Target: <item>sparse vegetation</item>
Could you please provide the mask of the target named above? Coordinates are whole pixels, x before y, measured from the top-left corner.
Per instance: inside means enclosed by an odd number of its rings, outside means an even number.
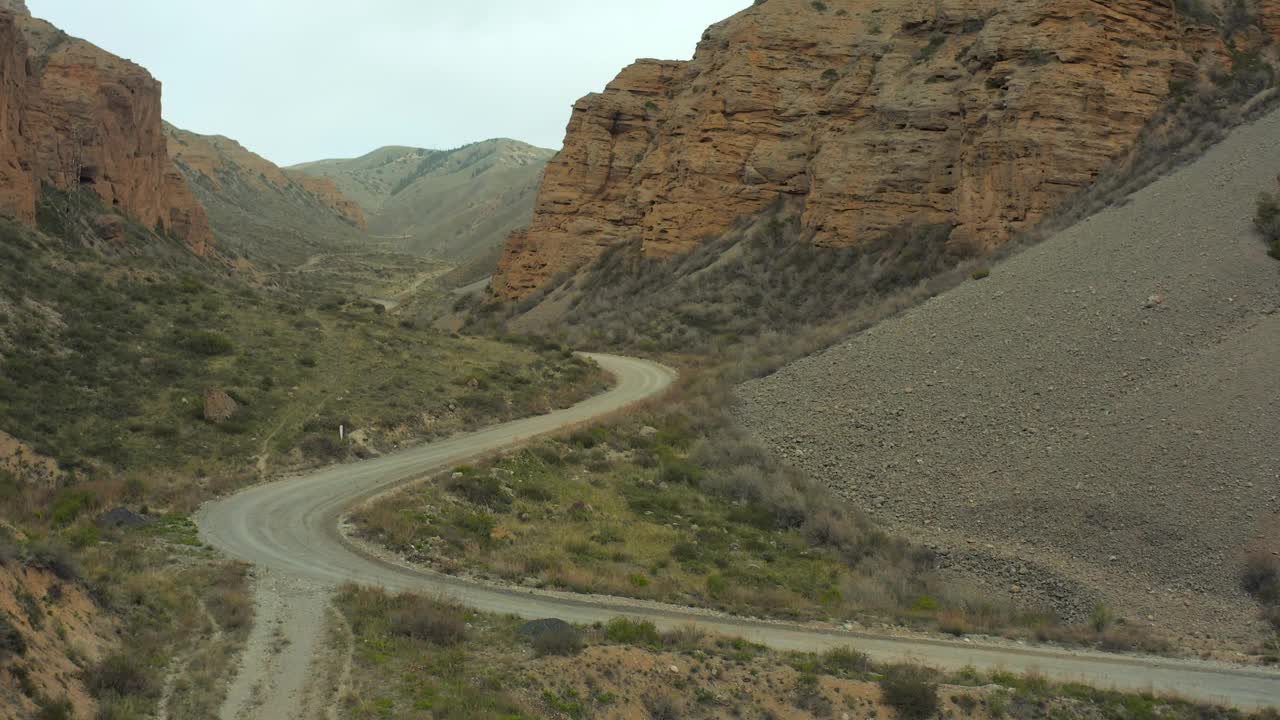
[[[469,628],[464,641],[447,647],[394,631],[388,610],[397,600],[381,592],[348,586],[340,591],[337,604],[356,634],[350,693],[343,700],[345,713],[356,719],[396,720],[423,716],[477,720],[547,717],[772,717],[780,701],[815,717],[838,717],[842,708],[860,708],[861,717],[966,717],[985,708],[992,717],[1102,718],[1106,720],[1235,718],[1246,720],[1246,715],[1161,697],[1054,684],[1037,675],[985,674],[972,670],[946,675],[913,666],[876,666],[854,648],[840,648],[821,655],[776,652],[742,640],[711,635],[691,628],[659,634],[648,622],[619,618],[598,626],[578,628],[582,641],[578,654],[534,653],[519,637],[520,620],[464,611]]]
[[[585,349],[607,349],[681,357],[714,357],[726,366],[748,364],[759,374],[868,326],[962,281],[975,267],[968,251],[948,245],[950,225],[911,225],[893,229],[866,246],[836,250],[816,247],[794,213],[781,204],[721,237],[706,242],[689,254],[662,261],[644,258],[636,245],[619,245],[607,251],[582,275],[549,288],[521,305],[526,309],[551,296],[568,302],[564,320],[548,333],[569,346]],[[472,332],[499,332],[521,308],[484,305],[475,308]]]
[[[196,479],[204,480],[206,494],[257,480],[260,458],[272,465],[299,467],[338,460],[562,406],[600,390],[602,373],[556,346],[532,347],[481,339],[454,338],[429,330],[406,331],[391,317],[377,315],[361,302],[327,299],[303,276],[282,281],[283,290],[262,290],[219,278],[181,254],[131,258],[127,267],[70,243],[55,242],[5,221],[0,223],[0,351],[0,426],[57,462],[65,473],[58,486],[17,483],[10,518],[21,522],[38,518],[57,527],[73,525],[87,510],[120,501],[125,483],[136,482],[156,505],[193,506]],[[239,405],[231,420],[214,424],[203,418],[204,392],[211,388],[224,389]],[[338,441],[338,426],[345,421],[347,431],[362,429],[360,442]]]
[[[26,653],[27,645],[24,637],[11,618],[6,614],[0,613],[0,662],[11,656],[21,657]]]

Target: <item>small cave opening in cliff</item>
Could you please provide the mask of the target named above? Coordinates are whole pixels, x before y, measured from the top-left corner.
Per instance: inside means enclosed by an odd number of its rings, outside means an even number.
[[[80,169],[79,176],[79,185],[91,185],[96,184],[99,176],[99,169],[94,166],[84,166]]]

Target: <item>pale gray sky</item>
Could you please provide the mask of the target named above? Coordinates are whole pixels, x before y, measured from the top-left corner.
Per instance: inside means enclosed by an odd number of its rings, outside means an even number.
[[[228,135],[282,166],[322,158],[360,155],[381,145],[398,144],[446,148],[492,137],[512,137],[546,147],[560,148],[572,103],[586,93],[600,90],[621,68],[640,56],[687,60],[706,27],[750,5],[752,0],[650,0],[624,3],[605,0],[27,0],[33,14],[147,68],[164,83],[164,114],[175,125],[200,133]]]

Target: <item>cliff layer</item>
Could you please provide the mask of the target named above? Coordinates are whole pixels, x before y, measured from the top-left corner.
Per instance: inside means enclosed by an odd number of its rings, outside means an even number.
[[[1232,59],[1212,9],[1195,2],[1055,0],[911,0],[887,5],[869,0],[765,0],[706,31],[691,62],[640,60],[600,92],[575,104],[563,150],[547,167],[530,229],[511,235],[492,289],[503,298],[522,298],[559,271],[576,268],[616,243],[639,239],[647,256],[680,254],[784,196],[803,199],[803,222],[821,246],[846,247],[865,242],[908,222],[952,225],[951,244],[979,249],[994,247],[1038,220],[1133,145],[1144,126],[1183,87],[1229,69]],[[1276,2],[1264,2],[1252,32],[1276,31]]]
[[[0,148],[5,150],[0,167],[0,204],[8,213],[29,222],[33,219],[37,187],[44,185],[64,191],[87,187],[100,196],[105,203],[141,223],[184,240],[197,253],[208,254],[214,238],[205,213],[169,161],[161,119],[161,85],[145,69],[66,34],[46,22],[23,14],[13,15],[0,11],[0,132]],[[22,10],[21,4],[9,3],[9,10]]]

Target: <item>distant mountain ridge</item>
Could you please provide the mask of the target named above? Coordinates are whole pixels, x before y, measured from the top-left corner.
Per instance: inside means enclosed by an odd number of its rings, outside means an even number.
[[[331,179],[282,169],[227,137],[201,135],[178,128],[166,123],[164,127],[169,155],[209,214],[214,229],[224,245],[250,257],[283,264],[301,262],[313,254],[337,248],[357,246],[367,242],[367,225],[362,206],[344,195]]]
[[[511,231],[528,224],[543,169],[556,152],[509,139],[492,139],[445,151],[403,146],[385,146],[358,158],[324,160],[292,166],[292,170],[332,180],[343,194],[360,204],[369,217],[369,229],[373,236],[401,241],[403,250],[416,253],[432,253],[460,263],[493,253]]]

